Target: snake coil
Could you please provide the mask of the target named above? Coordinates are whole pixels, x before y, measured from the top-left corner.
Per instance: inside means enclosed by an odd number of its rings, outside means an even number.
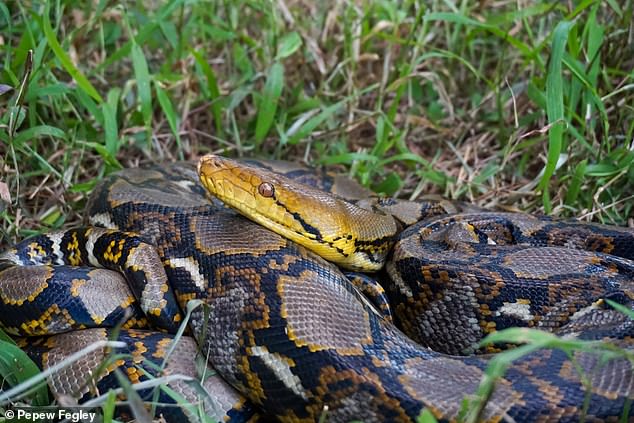
[[[199,381],[173,381],[160,393],[160,402],[193,403],[199,408],[167,408],[162,411],[168,420],[197,419],[196,409],[221,420],[256,420],[260,414],[286,422],[317,421],[326,408],[329,421],[414,421],[425,408],[442,421],[456,421],[462,414],[462,400],[476,392],[492,357],[488,355],[455,356],[475,352],[483,335],[511,326],[535,327],[586,340],[608,340],[631,354],[633,325],[630,319],[604,305],[606,297],[632,308],[634,273],[634,230],[553,220],[520,214],[483,212],[464,204],[435,201],[419,203],[361,199],[368,193],[342,179],[309,171],[293,164],[241,163],[206,155],[196,169],[184,163],[149,169],[128,169],[106,178],[95,188],[86,212],[87,227],[42,235],[23,241],[0,255],[0,322],[43,367],[49,367],[94,341],[117,336],[129,349],[110,360],[95,383],[87,383],[84,375],[93,372],[109,351],[99,351],[48,379],[55,396],[70,396],[82,401],[117,385],[115,369],[122,369],[133,383],[159,376],[183,374]],[[631,361],[620,355],[606,362],[594,351],[537,350],[514,360],[478,415],[484,421],[617,421],[626,414],[634,394],[634,376]],[[191,336],[172,342],[190,300],[200,300],[210,307],[193,311],[189,324]],[[376,277],[389,280],[383,287],[360,275],[355,287],[339,268],[320,256],[353,270],[379,271]],[[202,367],[194,363],[197,349],[221,376],[200,377]],[[359,287],[390,299],[380,311],[360,293]],[[250,221],[209,196],[207,191],[256,222]],[[341,198],[351,191],[355,204]],[[125,319],[120,331],[109,329]]]

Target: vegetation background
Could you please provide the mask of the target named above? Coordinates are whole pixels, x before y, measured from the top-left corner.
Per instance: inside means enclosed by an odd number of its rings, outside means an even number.
[[[79,223],[83,206],[94,184],[107,174],[123,167],[194,158],[209,152],[241,157],[279,158],[337,167],[379,192],[411,198],[434,193],[487,206],[634,226],[634,7],[631,0],[535,1],[518,0],[442,1],[283,0],[185,1],[27,1],[0,2],[0,249],[30,234]],[[579,348],[540,334],[534,345]]]
[[[632,1],[352,1],[338,0],[210,1],[126,2],[57,0],[0,3],[0,229],[0,248],[26,235],[79,222],[84,201],[97,180],[122,167],[199,157],[203,153],[291,159],[317,165],[341,165],[341,169],[380,192],[414,198],[431,192],[484,205],[634,226],[634,22]],[[26,85],[22,86],[29,49],[33,51],[33,63]]]

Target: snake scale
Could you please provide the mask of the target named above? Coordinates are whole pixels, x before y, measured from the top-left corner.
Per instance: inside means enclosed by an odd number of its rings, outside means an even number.
[[[608,340],[627,351],[632,351],[633,321],[604,304],[607,297],[632,309],[634,274],[634,233],[632,229],[559,221],[512,213],[484,212],[460,203],[365,201],[366,191],[343,179],[315,173],[291,164],[241,163],[208,155],[198,165],[172,164],[150,169],[127,169],[104,179],[95,189],[86,210],[87,227],[35,236],[0,254],[0,313],[2,326],[42,367],[49,367],[94,341],[114,338],[128,345],[96,373],[108,350],[100,350],[48,378],[55,397],[72,397],[81,402],[118,385],[115,369],[122,370],[133,383],[165,375],[189,375],[201,382],[172,381],[157,397],[141,389],[140,396],[173,404],[176,397],[195,404],[194,408],[163,407],[158,410],[168,421],[197,420],[201,412],[218,420],[253,421],[261,417],[287,421],[316,421],[324,412],[330,421],[414,421],[425,408],[442,421],[456,421],[462,414],[462,400],[476,392],[492,356],[470,353],[497,351],[478,347],[479,340],[492,331],[514,326],[535,327],[586,340]],[[627,414],[634,394],[634,374],[631,361],[620,356],[606,362],[591,351],[566,352],[548,349],[534,351],[515,360],[497,384],[480,416],[480,421],[632,421],[634,417]],[[189,336],[174,337],[189,300],[201,300],[207,307],[194,308],[189,321]],[[348,276],[322,256],[352,270],[381,270],[369,278]],[[254,220],[249,220],[220,202],[217,198]],[[377,294],[371,302],[360,290]],[[356,202],[340,198],[347,192]]]

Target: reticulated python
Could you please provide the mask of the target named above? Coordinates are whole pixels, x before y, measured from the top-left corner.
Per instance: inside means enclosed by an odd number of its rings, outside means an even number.
[[[210,307],[193,311],[190,327],[203,354],[226,381],[249,400],[245,400],[214,376],[203,381],[209,397],[184,382],[173,382],[158,400],[172,402],[174,396],[201,403],[205,412],[217,418],[256,419],[256,409],[284,421],[315,421],[325,410],[332,421],[412,421],[426,408],[442,420],[457,420],[463,399],[476,391],[490,358],[486,356],[451,356],[425,348],[422,344],[450,353],[471,353],[482,336],[494,330],[516,325],[553,329],[560,334],[590,339],[612,338],[617,345],[631,350],[632,321],[601,303],[606,297],[631,307],[634,277],[634,230],[557,221],[516,214],[473,211],[467,206],[430,202],[419,205],[387,201],[348,203],[257,167],[208,156],[199,165],[202,183],[226,203],[297,242],[308,244],[329,259],[356,270],[379,269],[389,253],[387,293],[395,321],[420,345],[397,329],[386,311],[378,312],[340,270],[304,247],[246,219],[208,197],[192,167],[177,164],[150,170],[128,169],[106,179],[95,189],[87,211],[88,227],[35,237],[24,241],[0,256],[1,325],[12,334],[38,337],[21,339],[19,343],[46,367],[95,340],[106,338],[111,331],[98,328],[113,325],[130,315],[118,336],[128,344],[128,353],[111,362],[97,384],[86,383],[84,376],[105,356],[101,351],[48,380],[53,393],[83,399],[116,385],[113,369],[123,369],[134,383],[161,374],[199,375],[201,368],[193,363],[197,344],[190,338],[183,338],[176,353],[167,357],[172,336],[146,329],[157,326],[173,332],[181,322],[187,301],[201,299]],[[634,396],[634,375],[630,361],[621,357],[604,364],[596,354],[576,352],[572,361],[560,350],[540,350],[516,360],[498,384],[480,418],[490,421],[619,420]],[[287,165],[283,173],[340,194],[344,180],[324,178],[313,180],[314,174]],[[195,410],[164,409],[167,420],[195,419]],[[413,214],[428,217],[398,234],[402,225],[414,221]],[[369,279],[368,285],[380,298],[382,289]],[[161,370],[147,365],[145,360],[164,362]],[[357,199],[367,194],[353,187]],[[579,369],[588,383],[583,385]]]

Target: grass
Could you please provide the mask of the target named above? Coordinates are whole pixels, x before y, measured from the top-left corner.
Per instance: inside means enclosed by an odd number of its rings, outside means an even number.
[[[633,224],[634,160],[634,79],[631,49],[632,1],[534,2],[518,10],[517,2],[501,1],[489,6],[481,2],[331,2],[284,1],[186,2],[175,0],[151,8],[142,3],[119,6],[71,2],[15,2],[0,5],[2,64],[0,72],[0,192],[2,200],[0,248],[28,234],[79,222],[82,206],[96,180],[118,168],[168,160],[191,159],[210,151],[231,155],[285,158],[317,164],[338,165],[366,185],[391,195],[415,197],[431,192],[484,205],[619,224]],[[33,51],[33,65],[27,85],[20,91],[29,49]]]
[[[291,159],[317,165],[334,165],[379,192],[411,198],[433,193],[486,206],[634,226],[634,102],[633,5],[631,0],[550,2],[484,1],[278,1],[130,2],[115,6],[108,2],[56,1],[0,2],[0,250],[27,235],[80,223],[83,206],[95,182],[119,168],[164,161],[194,159],[204,153]]]

